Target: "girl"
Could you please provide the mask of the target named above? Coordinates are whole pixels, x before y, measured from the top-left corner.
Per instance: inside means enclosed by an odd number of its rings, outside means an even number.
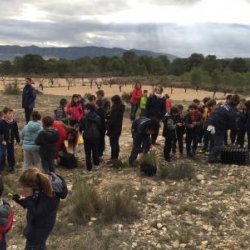
[[[135,86],[132,92],[132,96],[130,101],[131,105],[131,110],[130,117],[131,121],[135,120],[136,116],[136,113],[138,109],[140,103],[140,99],[142,95],[141,83],[140,82],[136,82]]]
[[[17,194],[13,196],[13,200],[15,201],[23,207],[27,209],[27,224],[23,232],[23,233],[26,238],[26,243],[25,250],[46,250],[46,241],[53,228],[55,224],[56,218],[56,214],[58,209],[59,203],[59,198],[55,194],[50,180],[48,175],[41,173],[37,168],[32,168],[23,172],[19,179],[20,188],[20,192],[21,196]]]
[[[79,120],[81,119],[83,115],[83,111],[81,103],[79,101],[79,96],[76,94],[75,93],[72,97],[72,101],[67,105],[66,110],[67,115],[69,119],[69,122],[70,126],[74,126],[78,124]]]
[[[120,96],[116,95],[111,98],[112,104],[110,115],[108,119],[108,129],[107,134],[110,138],[111,154],[111,160],[113,160],[118,159],[119,155],[120,148],[119,145],[119,138],[121,134],[122,128],[123,117],[125,109],[125,107],[122,103]]]

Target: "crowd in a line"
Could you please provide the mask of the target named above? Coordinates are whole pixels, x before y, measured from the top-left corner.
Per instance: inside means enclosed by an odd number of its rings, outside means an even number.
[[[65,191],[65,183],[63,178],[55,174],[56,163],[60,158],[60,153],[67,153],[67,148],[65,144],[67,140],[75,147],[81,137],[83,141],[87,171],[98,169],[105,151],[105,136],[109,137],[111,152],[108,164],[119,158],[120,149],[119,140],[121,136],[125,107],[119,94],[112,96],[110,101],[105,96],[103,90],[98,90],[95,95],[91,95],[85,100],[80,94],[74,94],[70,101],[64,98],[60,100],[59,106],[53,111],[53,115],[42,118],[38,111],[34,110],[36,98],[36,91],[32,84],[32,79],[27,78],[22,97],[22,106],[25,112],[26,126],[19,132],[17,122],[14,117],[12,108],[6,107],[1,111],[0,128],[0,171],[6,170],[6,160],[7,158],[9,172],[15,172],[15,161],[14,142],[21,143],[24,154],[23,173],[19,179],[20,193],[13,196],[13,200],[27,209],[27,225],[24,231],[24,235],[27,240],[25,249],[46,249],[46,241],[54,225],[59,201]],[[149,152],[151,145],[157,145],[157,138],[161,124],[163,125],[163,136],[165,140],[163,151],[164,159],[168,162],[175,159],[178,145],[179,157],[183,156],[185,149],[187,157],[193,158],[197,154],[198,144],[202,145],[198,153],[208,154],[208,162],[213,163],[219,162],[220,152],[224,144],[228,144],[228,130],[230,130],[230,143],[241,147],[245,147],[245,137],[247,133],[248,143],[248,149],[250,149],[250,101],[243,100],[237,95],[228,95],[225,101],[217,103],[214,99],[207,97],[201,101],[195,98],[185,111],[183,104],[173,105],[169,96],[163,93],[163,88],[158,84],[150,95],[147,90],[143,90],[141,83],[137,82],[131,94],[131,108],[130,112],[131,128],[131,135],[133,139],[133,146],[128,160],[130,166],[136,166],[135,162],[140,153],[145,154]],[[5,233],[11,226],[13,219],[13,214],[8,203],[2,200],[0,207],[0,227],[6,228],[0,234],[0,249],[6,249]],[[2,179],[0,185],[0,196],[3,191]],[[137,110],[141,111],[137,118]],[[57,189],[55,193],[55,182]]]

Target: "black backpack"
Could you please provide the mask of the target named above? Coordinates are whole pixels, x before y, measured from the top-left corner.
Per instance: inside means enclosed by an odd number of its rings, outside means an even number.
[[[61,176],[57,174],[51,172],[49,175],[51,178],[51,183],[55,193],[57,197],[61,199],[65,199],[67,197],[68,191],[67,185],[65,179]]]
[[[77,160],[74,154],[66,152],[61,152],[63,151],[59,152],[60,164],[60,166],[64,167],[68,169],[72,169],[77,167]]]

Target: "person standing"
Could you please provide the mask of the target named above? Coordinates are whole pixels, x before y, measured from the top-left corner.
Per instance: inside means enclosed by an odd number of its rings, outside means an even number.
[[[34,83],[31,78],[27,77],[26,79],[26,83],[24,89],[23,87],[22,98],[22,108],[24,109],[25,113],[25,118],[27,124],[30,121],[31,115],[35,106],[36,95],[36,91],[34,87],[31,85],[34,84]]]
[[[141,83],[140,82],[136,82],[135,86],[132,92],[132,96],[130,101],[131,105],[131,110],[130,117],[131,121],[134,121],[136,117],[136,113],[139,107],[140,101],[140,99],[142,95]]]

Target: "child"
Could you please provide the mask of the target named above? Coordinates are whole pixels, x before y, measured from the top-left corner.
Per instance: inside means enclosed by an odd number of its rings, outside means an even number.
[[[170,110],[172,106],[172,102],[169,95],[167,94],[165,95],[166,103],[166,112],[169,113],[170,113]]]
[[[32,120],[28,122],[27,126],[26,124],[21,134],[21,138],[23,142],[22,147],[24,151],[24,156],[23,169],[25,170],[33,166],[34,167],[35,166],[39,168],[41,167],[41,159],[39,153],[39,147],[40,146],[36,145],[35,141],[38,135],[42,130],[42,127],[40,123],[41,116],[40,115],[37,111],[33,111],[32,116]]]
[[[190,157],[194,157],[197,149],[201,127],[203,123],[202,115],[198,110],[198,106],[194,103],[190,105],[189,104],[188,113],[185,118],[186,132],[186,144],[187,156]]]
[[[70,126],[77,126],[79,122],[79,121],[83,116],[84,113],[83,112],[82,105],[79,100],[79,96],[78,94],[74,94],[70,103],[68,103],[66,109],[66,113],[68,117]]]
[[[59,139],[59,135],[58,131],[54,128],[53,127],[53,121],[54,121],[52,117],[47,116],[42,119],[43,125],[43,131],[41,131],[35,141],[36,144],[40,146],[39,152],[41,159],[42,164],[42,168],[45,173],[51,172],[55,172],[55,168],[56,148],[56,144]]]
[[[164,157],[165,161],[170,161],[170,153],[173,145],[172,144],[174,140],[175,138],[176,140],[176,129],[177,125],[175,122],[175,116],[177,116],[179,112],[178,108],[177,107],[173,107],[170,109],[170,113],[166,113],[163,119],[163,125],[164,123],[163,132],[163,137],[165,137],[164,152]]]
[[[101,118],[101,125],[99,146],[98,147],[99,157],[102,157],[105,149],[105,140],[106,126],[107,128],[106,122],[107,114],[103,106],[104,103],[103,100],[99,99],[98,101],[97,99],[96,105],[97,109],[96,110],[97,115]]]
[[[81,120],[79,125],[79,129],[83,136],[84,142],[84,146],[86,158],[86,162],[87,170],[90,171],[92,170],[92,164],[91,157],[92,155],[94,165],[98,167],[99,165],[99,158],[98,147],[100,139],[101,133],[101,118],[96,114],[94,105],[90,103],[86,104],[86,117]]]
[[[3,192],[4,190],[4,186],[2,177],[0,175],[0,248],[1,250],[5,250],[7,249],[6,242],[5,234],[11,229],[13,222],[13,212],[10,206],[6,201],[2,199]]]
[[[110,110],[110,102],[109,100],[105,98],[105,94],[103,90],[99,90],[96,92],[97,102],[99,99],[102,103],[102,106],[106,113],[108,113]]]
[[[143,153],[145,154],[149,151],[150,147],[150,136],[158,132],[160,126],[159,122],[155,119],[145,118],[147,117],[142,117],[137,119],[133,122],[131,130],[133,139],[133,146],[129,159],[129,163],[132,167],[133,165],[136,160],[139,153]]]
[[[136,113],[138,109],[140,103],[140,99],[142,95],[142,92],[141,87],[142,89],[141,83],[137,81],[131,94],[131,98],[130,101],[131,105],[130,120],[133,121],[134,121],[136,117]]]
[[[144,116],[144,113],[145,111],[148,98],[148,90],[144,90],[143,93],[143,94],[140,99],[140,104],[141,116]]]
[[[63,97],[60,101],[60,105],[59,106],[54,112],[55,116],[55,120],[65,122],[63,123],[67,123],[68,119],[67,120],[67,115],[65,109],[65,108],[67,104],[67,100],[64,98]]]
[[[239,103],[236,108],[237,110],[237,121],[236,119],[237,125],[237,137],[236,144],[241,148],[245,147],[244,146],[245,137],[246,131],[246,124],[247,120],[246,111],[246,107],[244,103]]]
[[[172,145],[172,150],[174,157],[176,154],[176,145],[178,141],[179,152],[181,156],[182,154],[183,156],[183,137],[185,133],[185,122],[183,116],[183,109],[184,109],[183,105],[179,104],[177,107],[179,112],[173,117],[176,125],[176,136],[173,141]]]
[[[88,103],[91,104],[95,105],[96,101],[96,96],[94,95],[90,95],[88,98]]]
[[[27,224],[23,232],[26,239],[26,243],[25,250],[46,250],[46,241],[54,226],[56,221],[56,216],[60,200],[55,194],[50,180],[48,175],[42,173],[37,169],[28,169],[22,173],[19,179],[20,189],[20,194],[13,195],[13,200],[19,204],[24,208],[27,209]]]
[[[15,164],[14,145],[14,141],[15,139],[17,143],[20,143],[20,139],[19,135],[17,122],[13,119],[13,111],[11,108],[5,107],[3,110],[3,118],[0,122],[0,137],[2,138],[1,147],[0,169],[0,171],[4,171],[5,165],[6,156],[7,154],[7,158],[10,172],[14,172],[15,170]]]

